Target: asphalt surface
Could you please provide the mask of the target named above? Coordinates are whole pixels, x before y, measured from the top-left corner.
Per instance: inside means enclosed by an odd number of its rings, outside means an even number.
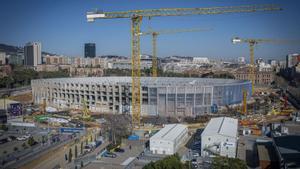
[[[137,157],[143,152],[144,148],[144,141],[125,141],[125,142],[121,147],[126,151],[123,153],[114,153],[118,155],[117,156],[116,158],[102,157],[101,159],[93,161],[93,162],[83,168],[86,169],[94,169],[98,168],[105,169],[122,169],[126,167],[121,164],[129,158],[133,157],[135,158]],[[132,166],[132,168],[142,168],[142,166],[136,166]],[[133,165],[134,161],[136,161],[136,159],[130,163]],[[129,147],[131,144],[131,150]]]
[[[238,136],[240,137],[238,142],[237,157],[238,158],[242,160],[246,161],[246,163],[249,168],[257,168],[259,165],[259,161],[258,156],[257,147],[255,143],[256,143],[257,136]]]

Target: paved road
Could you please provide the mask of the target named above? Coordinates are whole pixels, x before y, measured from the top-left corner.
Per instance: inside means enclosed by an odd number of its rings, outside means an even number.
[[[240,136],[238,144],[237,157],[238,158],[242,160],[246,161],[248,167],[253,168],[255,168],[259,166],[259,163],[257,149],[255,142],[256,143],[257,136]]]
[[[65,154],[67,154],[68,155],[70,147],[72,150],[73,158],[74,160],[75,152],[75,147],[77,144],[77,149],[78,155],[80,154],[80,150],[81,142],[79,141],[74,141],[77,139],[73,139],[59,146],[44,154],[27,164],[21,167],[20,169],[52,169],[56,166],[58,165],[64,168],[69,168],[70,165],[66,159],[65,161]],[[84,137],[83,136],[81,141],[84,141]]]

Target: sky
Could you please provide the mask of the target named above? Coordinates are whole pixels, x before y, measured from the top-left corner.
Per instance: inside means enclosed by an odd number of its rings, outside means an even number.
[[[229,14],[213,15],[199,15],[189,16],[163,17],[143,18],[141,30],[146,31],[150,28],[154,30],[166,30],[200,28],[211,28],[211,31],[179,33],[177,34],[159,35],[157,42],[158,57],[162,57],[175,55],[188,56],[200,56],[212,58],[231,59],[243,56],[248,58],[249,54],[249,49],[247,44],[239,44],[233,45],[230,39],[237,36],[243,38],[256,38],[277,39],[300,40],[300,1],[296,0],[179,0],[1,0],[0,11],[0,42],[11,45],[22,46],[26,43],[32,41],[42,42],[42,51],[70,56],[83,56],[84,44],[88,42],[96,43],[97,55],[114,55],[131,56],[130,30],[131,19],[109,19],[97,20],[93,23],[88,23],[86,19],[86,12],[98,9],[106,12],[156,8],[180,8],[201,7],[232,6],[258,4],[279,4],[284,9],[281,11]],[[258,44],[255,48],[255,57],[267,59],[284,59],[285,55],[289,53],[299,53],[300,44],[268,44]],[[141,53],[146,54],[152,54],[151,36],[145,36],[141,38]]]

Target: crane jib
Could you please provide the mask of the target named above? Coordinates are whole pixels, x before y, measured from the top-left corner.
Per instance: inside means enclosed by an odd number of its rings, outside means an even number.
[[[173,16],[194,15],[208,15],[213,14],[234,13],[250,12],[263,11],[267,11],[282,10],[279,6],[275,5],[248,5],[244,6],[240,6],[222,7],[198,8],[167,8],[157,9],[135,10],[124,11],[114,12],[95,12],[93,13],[91,12],[86,15],[95,18],[93,19],[97,18],[101,19],[120,18],[131,18],[135,16],[151,17],[160,16]]]

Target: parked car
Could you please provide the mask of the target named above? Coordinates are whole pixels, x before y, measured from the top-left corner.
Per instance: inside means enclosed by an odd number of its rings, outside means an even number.
[[[22,136],[21,137],[17,137],[18,142],[19,141],[23,141],[27,139],[26,137]]]
[[[10,135],[12,136],[7,137],[12,141],[17,139],[17,137]]]
[[[104,154],[104,157],[115,158],[117,157],[117,155],[113,153],[109,152],[108,152]]]
[[[0,144],[3,144],[8,142],[8,140],[9,139],[5,138],[0,140]]]
[[[117,148],[113,151],[117,152],[122,153],[126,152],[125,151],[125,150],[121,148]]]
[[[198,152],[194,152],[192,153],[193,157],[199,157],[200,156]]]
[[[192,159],[191,162],[193,164],[198,164],[197,161],[197,159]]]
[[[85,147],[84,145],[84,151],[83,149],[84,153],[88,153],[92,151],[93,149],[94,148],[90,145],[86,145]]]
[[[29,134],[27,134],[23,136],[23,137],[27,139],[32,136]]]

